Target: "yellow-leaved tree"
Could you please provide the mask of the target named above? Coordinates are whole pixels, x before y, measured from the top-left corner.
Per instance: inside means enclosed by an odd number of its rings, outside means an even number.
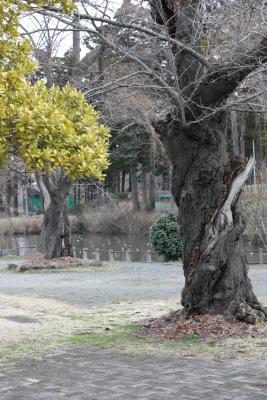
[[[18,30],[19,16],[31,6],[37,7],[48,6],[61,6],[64,12],[70,12],[74,6],[73,2],[68,0],[54,1],[56,0],[45,1],[41,0],[23,1],[0,0],[0,162],[2,167],[12,153],[21,157],[27,171],[50,175],[51,179],[47,179],[46,186],[49,192],[51,202],[45,214],[41,238],[41,248],[47,258],[57,257],[63,255],[72,255],[69,223],[65,204],[68,191],[72,181],[84,177],[88,177],[101,180],[103,176],[103,171],[108,167],[107,154],[109,132],[108,128],[99,123],[99,115],[87,102],[83,94],[70,85],[61,89],[55,85],[48,89],[43,81],[32,84],[29,79],[36,67],[31,58],[31,47],[29,41],[20,38]]]

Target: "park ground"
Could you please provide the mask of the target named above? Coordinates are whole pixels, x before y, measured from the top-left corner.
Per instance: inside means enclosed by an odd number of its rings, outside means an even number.
[[[264,326],[260,326],[261,335],[250,334],[242,338],[228,338],[219,340],[212,338],[202,339],[191,333],[179,340],[164,340],[139,334],[140,328],[148,318],[163,315],[180,307],[179,295],[183,285],[182,265],[153,263],[108,263],[102,266],[56,271],[19,273],[6,271],[5,267],[12,259],[0,258],[0,354],[1,358],[0,383],[0,400],[64,399],[81,400],[130,399],[177,399],[178,390],[182,399],[266,399],[267,387],[267,331]],[[263,303],[267,306],[267,267],[251,266],[250,274],[256,293]]]

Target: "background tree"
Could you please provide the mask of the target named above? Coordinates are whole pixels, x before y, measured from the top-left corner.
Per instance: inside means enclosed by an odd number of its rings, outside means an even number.
[[[51,57],[51,48],[57,47],[53,40],[57,43],[60,35],[64,35],[65,24],[59,27],[59,22],[54,23],[48,11],[42,13],[42,17],[38,17],[37,29],[28,33],[32,41],[41,43],[41,47],[36,52],[39,62],[44,66],[42,75],[46,75],[48,66],[52,71],[48,74],[60,82],[68,80],[84,91],[89,101],[95,103],[106,124],[114,127],[113,133],[118,125],[123,126],[130,124],[144,126],[149,133],[150,150],[146,154],[147,160],[143,163],[138,162],[136,166],[126,165],[128,160],[123,161],[125,171],[119,170],[120,162],[112,157],[112,153],[117,154],[121,147],[116,150],[112,145],[111,163],[108,173],[108,184],[116,195],[119,187],[124,188],[125,174],[131,171],[134,183],[136,173],[141,184],[145,209],[149,211],[154,209],[155,183],[155,168],[160,172],[155,163],[157,159],[157,148],[162,151],[162,147],[155,144],[155,134],[150,122],[161,99],[150,90],[143,91],[145,86],[150,84],[145,74],[137,68],[136,63],[128,59],[123,60],[111,46],[105,46],[101,38],[90,31],[84,36],[83,30],[80,26],[79,17],[72,18],[74,39],[73,50],[68,51],[65,57]],[[152,47],[148,52],[145,40],[150,39],[137,30],[132,34],[131,29],[101,23],[96,30],[111,40],[115,35],[119,44],[129,47],[131,52],[143,58],[152,64],[155,69],[165,75],[171,76],[165,67],[166,59],[166,46],[161,46],[160,52],[155,50],[158,45],[155,40]],[[120,24],[131,21],[132,16],[146,26],[149,10],[134,6],[129,2],[123,2],[122,7],[116,13],[115,18]],[[87,54],[80,59],[76,59],[74,72],[72,66],[71,55],[81,36],[88,50]],[[134,208],[139,208],[135,189],[141,185],[130,185],[133,192]],[[84,10],[97,10],[96,6],[88,2],[82,4]],[[139,151],[136,147],[137,151],[135,159],[139,157]],[[121,185],[118,185],[120,177],[122,177]],[[133,154],[134,145],[129,153]],[[106,12],[110,11],[107,4]],[[132,13],[130,19],[128,12]],[[50,54],[50,62],[47,61]],[[41,22],[43,18],[46,22]]]
[[[111,183],[111,189],[113,181],[116,182],[121,173],[128,174],[131,182],[130,190],[132,194],[133,209],[137,210],[140,209],[140,205],[138,196],[137,173],[142,182],[142,190],[143,204],[146,211],[152,211],[154,208],[155,172],[155,154],[156,150],[153,136],[147,125],[134,122],[129,122],[124,125],[120,124],[113,126],[110,150],[110,156],[111,166],[107,173],[107,177]],[[117,188],[113,188],[113,192],[117,193]]]
[[[90,176],[98,179],[102,179],[102,172],[108,165],[106,155],[109,130],[98,122],[98,114],[87,102],[84,96],[71,86],[66,86],[62,90],[55,86],[48,89],[42,81],[32,84],[28,78],[34,71],[34,65],[30,58],[31,50],[29,41],[19,39],[18,29],[18,19],[21,12],[27,10],[29,2],[0,1],[0,35],[2,49],[0,59],[0,158],[2,166],[11,154],[20,156],[24,162],[26,170],[30,172],[35,171],[50,173],[55,172],[69,182],[83,176]],[[46,235],[43,239],[43,250],[48,258],[59,256],[64,252],[64,246],[70,246],[69,238],[62,226],[64,219],[64,208],[57,207],[57,212],[49,213],[44,222],[47,226]],[[50,1],[49,5],[62,5],[64,10],[69,11],[73,3],[66,1],[60,2]],[[51,191],[51,204],[58,201],[58,194]],[[42,1],[31,2],[32,5],[43,6]]]

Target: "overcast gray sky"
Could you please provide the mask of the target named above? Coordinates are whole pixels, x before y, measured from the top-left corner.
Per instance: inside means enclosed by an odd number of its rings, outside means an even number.
[[[72,47],[72,32],[65,32],[67,33],[62,33],[55,44],[54,53],[53,55],[63,56],[66,51]],[[40,24],[44,25],[43,22],[43,17],[39,16],[22,17],[21,21],[22,31],[31,32],[40,29]],[[108,0],[109,14],[110,16],[117,11],[117,10],[121,5],[123,0]],[[37,45],[41,45],[40,44],[41,33],[33,33],[32,37]],[[90,7],[88,6],[87,8],[91,15],[97,15],[101,16],[101,11],[97,12],[96,8]],[[106,4],[106,0],[92,0],[92,3],[99,3],[99,7]],[[57,22],[55,20],[49,22],[49,28],[52,29],[56,26]],[[82,55],[86,53],[86,49],[85,46],[82,46]],[[64,24],[59,23],[58,27],[62,29],[64,26]],[[81,12],[85,12],[81,6]],[[138,3],[138,1],[131,1],[134,3]],[[85,21],[81,22],[85,25],[86,23]]]

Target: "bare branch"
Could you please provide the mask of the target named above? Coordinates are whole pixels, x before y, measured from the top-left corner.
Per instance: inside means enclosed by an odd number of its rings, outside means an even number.
[[[143,27],[133,23],[120,22],[106,18],[104,18],[88,15],[90,14],[82,14],[74,11],[74,15],[78,17],[81,20],[88,20],[92,22],[99,22],[118,27],[131,29],[148,35],[158,39],[166,42],[170,42],[175,45],[179,48],[184,50],[193,56],[197,60],[203,64],[207,69],[211,69],[212,65],[209,61],[198,52],[191,47],[178,40],[173,38]],[[54,16],[55,18],[58,13],[60,14],[62,13],[61,9],[56,8],[52,8],[46,7],[45,10],[48,10],[56,14],[49,14]],[[36,12],[41,12],[37,8]],[[157,29],[158,31],[158,24]]]

